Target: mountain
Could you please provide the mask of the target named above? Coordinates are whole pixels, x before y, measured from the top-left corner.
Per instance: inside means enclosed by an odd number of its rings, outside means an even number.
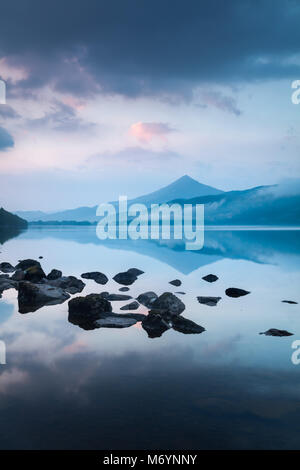
[[[2,208],[0,208],[0,230],[13,228],[20,229],[26,229],[28,224],[27,221],[7,211]]]
[[[188,199],[176,199],[171,201],[182,204],[205,204],[205,225],[283,225],[300,226],[300,192],[289,193],[279,185],[273,186],[262,186],[242,191],[231,191],[219,195],[199,197]]]
[[[130,203],[142,203],[148,206],[155,203],[165,203],[175,198],[186,199],[208,195],[218,195],[223,193],[221,190],[202,184],[189,176],[185,175],[169,185],[161,189],[146,195],[138,197],[127,202]],[[68,221],[72,220],[77,221],[93,221],[97,219],[96,214],[97,205],[92,207],[81,207],[74,209],[51,213],[45,213],[38,211],[18,211],[17,214],[29,221],[48,221],[52,220],[61,221]],[[111,203],[117,205],[117,200]]]

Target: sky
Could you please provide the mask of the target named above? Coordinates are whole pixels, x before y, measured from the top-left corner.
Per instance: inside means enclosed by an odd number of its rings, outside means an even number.
[[[114,200],[122,193],[130,198],[153,191],[187,174],[201,182],[224,190],[243,189],[259,185],[293,181],[300,176],[300,106],[292,103],[292,83],[300,78],[300,4],[297,0],[111,0],[11,0],[0,5],[0,77],[6,84],[6,104],[0,104],[0,149],[1,205],[8,210],[59,210]]]

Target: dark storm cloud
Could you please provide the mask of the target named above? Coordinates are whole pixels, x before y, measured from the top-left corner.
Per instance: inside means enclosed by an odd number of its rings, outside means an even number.
[[[0,128],[0,152],[8,149],[13,147],[14,145],[14,140],[7,130],[1,127]]]
[[[172,95],[181,98],[190,98],[193,87],[204,82],[227,83],[260,79],[293,78],[299,75],[300,67],[289,58],[299,53],[300,35],[300,3],[294,0],[190,0],[186,3],[182,0],[125,0],[100,1],[96,0],[56,0],[44,2],[37,0],[12,0],[1,5],[0,30],[0,54],[12,58],[17,65],[21,63],[30,67],[30,77],[21,84],[27,88],[35,88],[50,82],[58,89],[82,96],[97,91],[121,94],[134,97],[140,95]]]

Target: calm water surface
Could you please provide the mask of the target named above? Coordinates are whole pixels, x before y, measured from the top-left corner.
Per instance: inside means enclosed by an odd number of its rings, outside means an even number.
[[[135,266],[146,272],[130,287],[132,297],[151,289],[157,293],[185,291],[180,297],[186,305],[184,316],[205,327],[206,331],[199,335],[185,335],[169,329],[161,338],[149,339],[140,324],[124,329],[103,329],[85,331],[68,322],[68,304],[46,307],[25,315],[18,314],[16,290],[5,291],[0,302],[0,339],[6,342],[8,364],[0,366],[0,448],[5,449],[91,449],[300,449],[300,367],[291,362],[292,342],[300,337],[300,306],[281,303],[283,299],[300,301],[300,232],[296,230],[208,230],[205,235],[205,248],[199,252],[184,251],[182,244],[147,241],[120,241],[100,242],[95,235],[95,228],[30,229],[0,246],[1,260],[16,264],[18,259],[44,257],[40,262],[47,273],[53,268],[61,269],[64,274],[77,276],[86,271],[100,270],[111,278],[119,272]],[[102,291],[117,292],[120,286],[111,279],[105,287],[85,279],[86,287],[81,295]],[[226,297],[224,292],[227,287],[238,287],[251,291],[250,295],[237,299]],[[216,307],[200,305],[196,299],[198,295],[219,296],[223,298]],[[285,329],[295,334],[291,337],[268,337],[258,334],[270,328]],[[220,278],[216,283],[210,284],[200,279],[211,272]],[[173,287],[167,282],[177,278],[183,281],[180,288]],[[112,302],[115,313],[127,302]],[[137,312],[147,313],[142,305]]]

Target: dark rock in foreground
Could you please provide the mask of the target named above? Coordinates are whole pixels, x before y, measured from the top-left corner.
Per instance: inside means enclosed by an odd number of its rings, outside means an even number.
[[[270,329],[265,332],[258,333],[261,335],[263,334],[267,336],[276,336],[278,337],[291,336],[294,334],[284,330],[273,329],[275,328],[271,329]]]
[[[139,303],[147,307],[147,308],[151,308],[153,304],[158,297],[157,294],[151,291],[147,292],[146,292],[139,295],[136,299]]]
[[[132,268],[124,272],[119,273],[112,278],[118,283],[127,286],[133,284],[137,279],[139,275],[143,274],[143,271],[140,270],[136,268]]]
[[[15,271],[15,267],[10,264],[11,263],[5,262],[1,262],[0,265],[0,270],[4,273],[11,273]]]
[[[25,271],[21,270],[22,269],[17,269],[11,277],[11,279],[17,281],[21,281],[25,279]]]
[[[126,292],[130,290],[128,287],[122,287],[118,290],[121,292]]]
[[[76,325],[79,325],[83,323],[92,323],[101,318],[102,313],[108,313],[112,312],[112,307],[109,301],[108,301],[101,296],[101,294],[90,294],[84,297],[77,297],[70,300],[68,304],[69,310],[69,322],[70,322]]]
[[[197,297],[197,299],[200,304],[204,304],[210,306],[216,306],[217,304],[221,299],[221,297],[214,297],[204,296],[201,296]]]
[[[170,318],[174,315],[179,315],[185,310],[185,306],[183,302],[177,297],[173,293],[165,292],[154,301],[151,307],[151,313],[160,314],[164,318]]]
[[[84,329],[89,330],[103,327],[108,328],[123,328],[131,326],[145,318],[145,315],[137,314],[128,314],[126,315],[113,313],[111,303],[99,294],[91,294],[84,297],[78,297],[69,301],[69,321],[73,324],[77,325]]]
[[[20,281],[18,288],[18,295],[19,313],[26,313],[33,312],[44,306],[53,305],[59,304],[70,298],[69,294],[68,294],[62,289],[58,287],[52,287],[45,283],[37,284],[39,283],[33,283],[26,281]]]
[[[120,310],[135,310],[139,308],[139,303],[136,301],[134,301],[126,305],[121,307]]]
[[[81,277],[85,279],[90,279],[94,280],[97,284],[105,285],[108,281],[108,277],[104,274],[100,272],[89,272],[81,274]]]
[[[176,316],[178,317],[173,317],[171,322],[172,324],[173,329],[184,334],[199,334],[205,331],[205,330],[206,329],[201,326],[190,320],[180,316]]]
[[[291,304],[298,304],[298,302],[294,301],[286,300],[281,301],[284,303]]]
[[[215,275],[214,274],[211,274],[207,275],[201,278],[204,280],[210,283],[216,282],[219,278]]]
[[[63,289],[67,292],[71,294],[79,293],[84,289],[85,285],[85,283],[79,279],[73,276],[63,276],[57,279],[48,281],[48,284],[55,287],[59,287]]]
[[[182,282],[180,280],[176,279],[171,281],[168,283],[177,287],[181,286]]]
[[[62,277],[62,271],[56,269],[52,269],[50,273],[47,275],[47,279],[50,280],[54,280],[58,279]]]
[[[170,324],[167,321],[163,319],[161,315],[152,313],[150,312],[145,318],[142,322],[142,326],[143,328],[147,333],[149,338],[154,338],[161,337],[163,333],[164,333],[171,328]]]
[[[236,288],[227,288],[225,292],[227,296],[234,298],[236,298],[247,295],[251,292],[242,289]]]
[[[16,269],[20,269],[24,271],[29,268],[35,266],[41,266],[39,262],[35,260],[31,259],[24,259],[26,260],[22,260],[16,265]]]
[[[39,263],[25,269],[24,272],[24,280],[34,283],[39,283],[44,279],[46,278],[46,275],[43,270],[40,264]]]

